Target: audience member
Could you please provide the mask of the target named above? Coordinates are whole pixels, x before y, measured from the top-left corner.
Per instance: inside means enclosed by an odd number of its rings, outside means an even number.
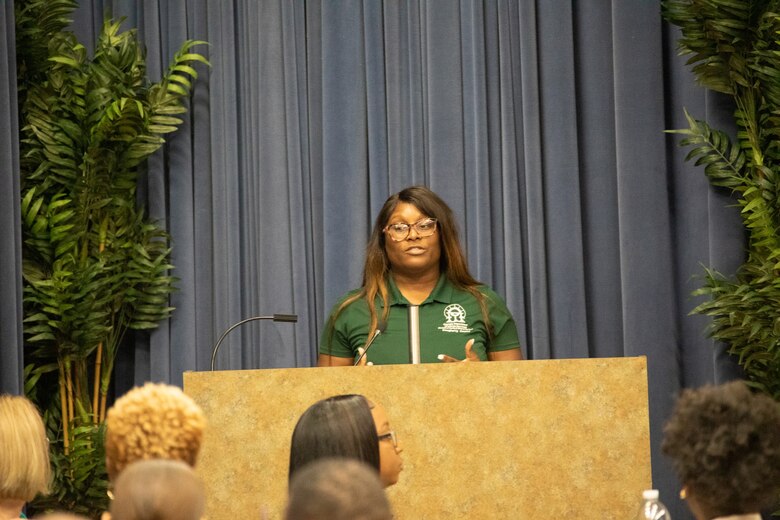
[[[25,503],[31,500],[39,493],[48,493],[51,476],[48,443],[43,422],[37,409],[27,398],[19,396],[0,395],[0,520],[18,519]]]
[[[285,516],[285,520],[391,520],[393,516],[391,508],[375,469],[357,460],[330,458],[325,458],[309,464],[296,473],[291,482],[289,500]]]
[[[114,498],[110,505],[110,520],[201,520],[205,507],[205,498],[203,484],[190,466],[180,461],[158,459],[135,462],[126,467],[117,478],[114,488]]]
[[[90,520],[89,517],[74,513],[61,511],[54,511],[35,516],[33,520]]]
[[[381,405],[368,401],[363,395],[340,395],[319,401],[307,409],[300,418],[294,430],[291,445],[289,475],[291,481],[295,472],[310,462],[327,457],[343,457],[360,460],[378,471],[383,485],[387,487],[396,483],[403,468],[401,457],[402,448],[390,426],[385,410]]]
[[[695,390],[685,390],[679,399],[673,414],[664,429],[663,452],[670,457],[683,486],[680,496],[685,499],[697,520],[728,519],[761,520],[759,511],[777,498],[780,491],[780,404],[764,394],[754,393],[740,380],[719,386],[708,386]]]
[[[178,460],[194,466],[199,452],[206,423],[206,419],[200,407],[177,387],[163,384],[148,383],[142,387],[134,388],[117,400],[114,405],[108,412],[106,420],[106,464],[109,480],[113,482],[124,468],[130,464],[140,460],[157,459]]]

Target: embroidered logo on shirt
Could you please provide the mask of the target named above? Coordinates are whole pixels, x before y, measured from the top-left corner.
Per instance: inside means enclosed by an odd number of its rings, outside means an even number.
[[[446,321],[438,329],[444,332],[469,333],[473,330],[466,323],[466,311],[460,304],[450,304],[443,310],[444,317]]]

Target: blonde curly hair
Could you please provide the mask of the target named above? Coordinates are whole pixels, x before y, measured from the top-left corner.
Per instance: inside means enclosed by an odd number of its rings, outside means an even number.
[[[105,447],[107,472],[110,480],[114,481],[124,468],[135,461],[157,459],[178,460],[194,466],[199,452],[206,423],[205,415],[199,406],[178,387],[162,384],[147,383],[142,387],[136,387],[117,400],[107,414]]]

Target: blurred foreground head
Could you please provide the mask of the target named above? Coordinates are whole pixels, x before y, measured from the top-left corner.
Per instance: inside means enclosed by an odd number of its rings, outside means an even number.
[[[106,467],[110,481],[114,481],[123,469],[131,463],[142,460],[157,459],[178,460],[194,467],[199,452],[206,423],[205,417],[199,406],[179,388],[171,385],[148,383],[142,387],[136,387],[117,400],[112,408],[108,411],[106,421]]]
[[[62,511],[54,511],[52,512],[44,513],[44,514],[35,516],[33,520],[91,520],[89,517],[74,513]]]
[[[690,508],[698,519],[708,519],[723,516],[756,513],[776,499],[780,490],[780,404],[765,394],[753,393],[741,380],[718,386],[707,386],[694,390],[685,390],[678,400],[674,413],[664,428],[663,452],[670,457],[680,480]]]
[[[48,493],[51,476],[49,457],[49,448],[44,426],[40,414],[32,402],[23,396],[0,395],[0,500],[30,501],[39,493]]]
[[[364,463],[354,459],[336,458],[324,458],[311,463],[296,472],[290,484],[289,501],[284,520],[391,520],[393,516],[391,508],[376,470]]]
[[[134,463],[123,470],[116,480],[113,493],[114,498],[110,505],[111,520],[199,520],[203,517],[205,506],[204,488],[201,481],[196,475],[192,467],[180,461],[166,460],[147,460]]]

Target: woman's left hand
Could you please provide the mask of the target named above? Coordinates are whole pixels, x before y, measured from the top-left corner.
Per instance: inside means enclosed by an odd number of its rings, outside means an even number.
[[[465,346],[465,359],[461,360],[456,359],[450,356],[441,353],[438,357],[439,360],[445,362],[477,362],[481,361],[478,355],[472,348],[475,341],[473,338],[468,340]]]
[[[373,362],[369,362],[367,356],[368,355],[364,355],[365,351],[362,347],[359,347],[358,350],[359,358],[360,358],[358,363],[357,366],[373,366]]]

